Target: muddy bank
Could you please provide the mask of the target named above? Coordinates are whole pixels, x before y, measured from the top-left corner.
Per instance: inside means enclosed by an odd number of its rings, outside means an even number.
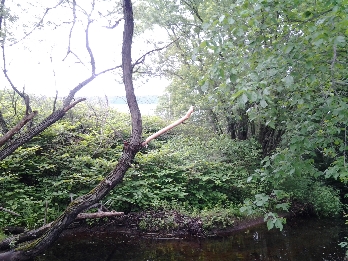
[[[67,229],[62,233],[61,237],[69,237],[69,235],[83,234],[87,233],[93,235],[100,233],[116,233],[138,237],[153,238],[175,238],[198,237],[207,237],[224,235],[243,230],[265,223],[263,217],[259,217],[235,218],[229,222],[233,224],[227,227],[225,226],[217,227],[209,229],[205,228],[204,223],[201,218],[187,216],[175,211],[144,211],[146,212],[132,213],[126,215],[110,218],[104,218],[93,220],[83,220],[75,222]]]

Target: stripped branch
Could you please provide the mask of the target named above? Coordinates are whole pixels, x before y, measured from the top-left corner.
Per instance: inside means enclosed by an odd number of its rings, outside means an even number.
[[[192,105],[189,110],[187,112],[185,116],[169,125],[162,129],[157,132],[146,139],[142,144],[142,146],[146,146],[150,141],[156,138],[161,135],[170,130],[176,126],[182,123],[188,119],[189,119],[191,115],[194,110],[194,108]]]
[[[102,218],[106,217],[123,216],[124,214],[124,212],[120,212],[112,211],[110,212],[105,212],[87,213],[81,213],[77,215],[76,219],[85,219]]]

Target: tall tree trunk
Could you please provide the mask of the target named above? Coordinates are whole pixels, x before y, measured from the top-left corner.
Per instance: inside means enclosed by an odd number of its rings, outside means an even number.
[[[123,77],[128,105],[131,113],[132,121],[132,133],[130,141],[125,147],[117,165],[114,170],[109,173],[105,179],[98,184],[95,188],[85,195],[79,197],[70,204],[61,216],[57,218],[47,232],[42,236],[36,240],[14,249],[14,250],[0,254],[0,261],[29,260],[43,252],[56,240],[64,229],[75,220],[78,214],[90,206],[98,202],[109,193],[109,191],[122,181],[124,176],[136,154],[142,146],[141,142],[142,128],[142,122],[140,113],[134,92],[132,78],[131,48],[134,24],[132,6],[131,0],[123,0],[123,9],[125,22],[124,26],[122,56]]]
[[[237,138],[236,133],[236,121],[230,116],[228,116],[227,119],[227,133],[230,134],[231,139],[235,140]]]
[[[263,124],[260,125],[259,137],[258,139],[260,144],[262,145],[262,153],[263,157],[264,157],[271,154],[271,152],[275,150],[279,145],[281,141],[282,135],[286,132],[282,129],[276,128],[274,129],[270,127]]]

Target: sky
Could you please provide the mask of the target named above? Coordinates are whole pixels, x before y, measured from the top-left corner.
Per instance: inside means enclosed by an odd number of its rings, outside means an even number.
[[[5,45],[6,69],[15,86],[21,91],[24,87],[26,92],[48,96],[55,96],[57,89],[59,96],[64,97],[73,88],[91,75],[88,52],[85,47],[85,32],[86,17],[78,12],[78,20],[73,29],[70,46],[72,51],[82,60],[83,64],[71,53],[66,57],[69,44],[69,33],[71,28],[72,12],[66,8],[56,8],[49,11],[45,18],[44,22],[54,22],[60,26],[46,25],[33,31],[30,36],[12,46]],[[121,51],[123,28],[122,20],[115,29],[107,29],[107,19],[99,19],[91,24],[89,37],[91,46],[96,62],[96,72],[121,64]],[[48,5],[42,7],[26,5],[19,6],[13,1],[7,1],[12,11],[20,17],[12,27],[15,37],[20,39],[26,33],[22,30],[30,31],[34,23],[40,20],[46,8],[55,6],[58,1],[50,0],[44,3]],[[76,96],[80,97],[99,96],[125,96],[123,85],[121,81],[120,70],[117,74],[109,73],[100,76],[83,88]],[[162,95],[169,81],[163,78],[152,78],[146,80],[134,82],[136,95]],[[167,41],[165,34],[159,28],[154,31],[149,31],[143,36],[134,40],[133,47],[133,61],[154,47],[147,44],[147,40],[156,39],[156,41]],[[113,7],[109,2],[103,6],[96,7],[95,13],[105,13]],[[89,12],[90,5],[88,0],[78,1],[86,5],[81,7]],[[1,86],[9,86],[2,73],[0,79]],[[27,7],[27,12],[22,10]]]

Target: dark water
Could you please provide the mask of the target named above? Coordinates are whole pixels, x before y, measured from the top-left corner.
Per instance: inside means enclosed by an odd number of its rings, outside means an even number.
[[[187,261],[191,260],[218,261],[281,260],[301,261],[340,260],[344,259],[345,250],[338,246],[339,242],[343,241],[348,231],[342,220],[324,220],[311,219],[297,221],[287,225],[282,232],[275,230],[268,231],[264,224],[247,230],[221,237],[204,239],[185,239],[177,240],[143,239],[106,233],[99,235],[88,235],[72,237],[61,239],[43,255],[34,260],[41,261],[90,261],[94,260],[111,261],[119,260],[130,261]]]

